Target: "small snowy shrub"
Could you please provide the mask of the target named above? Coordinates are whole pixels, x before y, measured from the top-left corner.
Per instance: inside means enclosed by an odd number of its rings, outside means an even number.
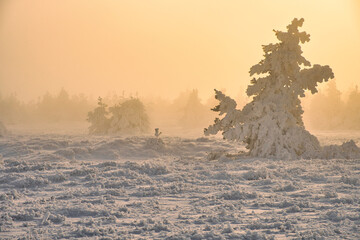
[[[256,180],[265,179],[269,177],[269,173],[268,172],[265,168],[262,168],[256,171],[251,170],[243,174],[242,177],[247,180]]]
[[[161,150],[165,150],[165,145],[164,141],[160,138],[160,134],[161,136],[162,132],[160,132],[159,128],[155,128],[155,132],[154,134],[155,138],[150,138],[146,140],[145,145],[146,148],[151,149],[158,151]]]
[[[149,131],[149,121],[148,116],[146,113],[145,108],[142,102],[138,99],[133,99],[127,100],[120,104],[109,108],[109,111],[112,115],[110,119],[110,124],[109,133],[143,133]]]
[[[208,152],[207,159],[210,160],[215,160],[219,159],[225,155],[226,154],[225,151],[213,151],[209,153]]]
[[[155,137],[159,138],[162,133],[163,132],[160,132],[159,128],[155,128],[155,134],[154,132]]]
[[[341,145],[333,145],[325,146],[323,149],[323,155],[322,157],[327,159],[336,158],[343,158],[347,159],[356,158],[360,156],[360,150],[352,139],[351,141],[345,142]]]
[[[88,116],[87,121],[90,122],[89,133],[92,134],[106,134],[108,130],[109,126],[109,121],[107,117],[108,113],[106,104],[102,102],[102,98],[100,96],[98,99],[98,107],[96,108],[92,111],[88,113]]]
[[[161,138],[150,138],[146,140],[145,145],[146,148],[155,150],[159,151],[161,150],[165,150],[165,144]]]
[[[89,129],[89,134],[116,134],[120,133],[125,134],[134,134],[147,132],[149,128],[149,120],[144,107],[143,103],[138,99],[134,99],[134,98],[126,100],[107,109],[107,105],[103,103],[101,98],[99,96],[98,103],[98,107],[92,111],[88,113],[88,122],[92,123]]]
[[[250,76],[257,75],[257,78],[253,78],[247,89],[247,95],[254,98],[241,110],[236,109],[237,103],[231,98],[216,90],[215,98],[220,101],[219,105],[212,109],[222,115],[226,114],[222,119],[216,118],[214,124],[205,129],[205,135],[222,133],[225,139],[241,141],[246,144],[250,155],[258,157],[289,159],[308,158],[319,156],[321,148],[317,138],[305,130],[302,118],[303,111],[299,97],[305,97],[305,90],[309,90],[313,94],[317,92],[317,84],[335,77],[330,66],[312,65],[303,57],[300,44],[310,41],[310,35],[305,32],[300,32],[298,28],[302,26],[304,20],[295,18],[285,32],[279,31],[274,31],[279,43],[263,45],[264,59],[250,68]]]

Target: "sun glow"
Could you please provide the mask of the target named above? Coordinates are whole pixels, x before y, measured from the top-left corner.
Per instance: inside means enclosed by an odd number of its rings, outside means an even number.
[[[283,29],[285,24],[295,17],[304,17],[305,21],[303,29],[311,34],[311,41],[304,46],[304,56],[312,59],[313,63],[332,65],[340,89],[344,90],[360,82],[360,73],[349,62],[355,63],[360,54],[359,6],[358,1],[319,1],[303,0],[289,1],[283,0],[267,1],[263,0],[251,1],[167,1],[163,0],[149,1],[83,1],[47,1],[43,0],[25,1],[15,1],[5,0],[0,3],[0,82],[2,95],[16,92],[19,97],[28,100],[33,99],[47,91],[56,92],[62,87],[72,92],[100,95],[113,91],[144,95],[161,96],[171,99],[181,91],[197,88],[201,97],[206,99],[213,94],[212,88],[227,89],[229,95],[237,95],[243,91],[249,82],[248,70],[251,65],[261,59],[261,45],[275,40],[271,29]]]

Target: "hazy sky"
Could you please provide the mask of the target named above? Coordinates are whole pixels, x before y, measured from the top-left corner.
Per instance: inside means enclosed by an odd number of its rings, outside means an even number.
[[[338,87],[343,90],[360,83],[360,0],[225,0],[130,0],[126,1],[116,0],[0,0],[0,93],[5,94],[14,93],[26,100],[33,99],[47,91],[58,92],[63,87],[73,93],[85,93],[97,96],[114,91],[120,93],[124,90],[144,96],[152,95],[173,98],[181,91],[198,87],[201,97],[206,98],[213,94],[213,88],[226,88],[228,93],[235,96],[245,89],[250,80],[248,73],[250,67],[260,61],[262,57],[261,45],[276,41],[272,29],[284,30],[294,17],[305,18],[303,29],[311,34],[311,41],[303,47],[305,57],[313,63],[331,66],[335,74]]]

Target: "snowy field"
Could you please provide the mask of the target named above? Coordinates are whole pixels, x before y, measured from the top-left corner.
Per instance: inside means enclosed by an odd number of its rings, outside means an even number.
[[[360,239],[360,159],[338,160],[321,159],[289,161],[247,158],[238,153],[245,149],[217,138],[162,137],[162,142],[150,137],[90,137],[83,134],[35,134],[14,134],[0,139],[0,239],[69,239],[73,238],[96,239]],[[360,133],[316,133],[322,144],[338,144],[352,137],[359,145]]]

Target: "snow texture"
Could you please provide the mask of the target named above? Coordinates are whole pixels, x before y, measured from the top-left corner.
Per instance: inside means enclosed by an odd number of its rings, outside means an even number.
[[[11,134],[0,139],[0,239],[174,239],[360,239],[360,159],[350,159],[276,160],[246,157],[238,153],[244,150],[238,144],[216,138],[136,137],[69,135],[29,135]],[[323,134],[318,136],[322,144],[331,145],[340,143],[347,135],[335,135]],[[350,136],[359,142],[360,134],[352,132]],[[351,153],[352,143],[345,146]]]
[[[205,129],[205,135],[222,133],[225,139],[240,141],[245,143],[250,155],[255,157],[278,158],[282,159],[317,158],[325,155],[332,158],[332,154],[324,153],[331,148],[322,149],[317,138],[305,130],[302,118],[303,111],[299,97],[305,97],[305,90],[309,90],[313,94],[317,92],[317,84],[335,77],[329,66],[312,65],[302,55],[300,43],[309,42],[310,36],[305,32],[301,32],[297,29],[302,26],[304,20],[295,18],[287,28],[287,32],[274,31],[277,38],[280,42],[263,46],[264,59],[250,69],[250,76],[257,75],[258,77],[252,79],[246,91],[249,97],[253,96],[253,100],[241,110],[236,109],[236,101],[216,90],[215,98],[221,103],[213,109],[221,115],[225,115],[222,119],[216,118],[214,124]],[[343,145],[337,147],[338,152],[346,151]],[[334,157],[343,157],[336,153]]]

